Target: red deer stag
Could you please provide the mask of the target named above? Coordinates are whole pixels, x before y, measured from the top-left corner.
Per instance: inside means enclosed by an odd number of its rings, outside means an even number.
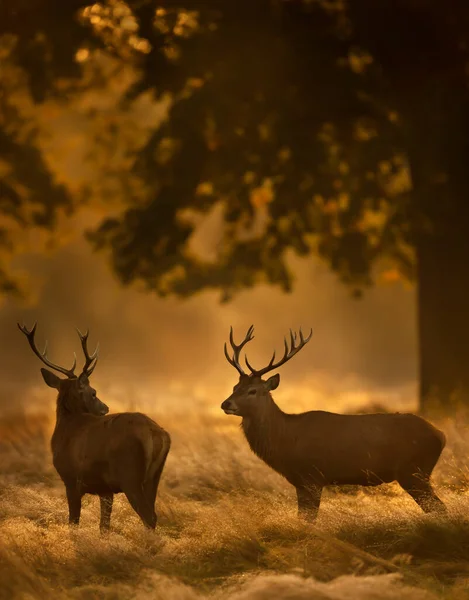
[[[431,473],[445,445],[445,435],[421,417],[411,414],[380,414],[344,415],[321,411],[311,411],[299,414],[285,414],[272,399],[271,392],[279,386],[280,376],[276,374],[265,380],[261,377],[284,364],[300,351],[311,338],[312,331],[305,340],[300,328],[299,339],[290,330],[290,348],[285,337],[285,355],[275,364],[275,352],[267,366],[259,370],[253,368],[245,356],[245,362],[251,373],[246,374],[240,364],[239,358],[242,348],[254,338],[252,325],[240,345],[234,343],[232,327],[229,334],[234,356],[229,355],[225,343],[225,355],[228,361],[239,372],[239,380],[232,393],[221,405],[225,413],[242,417],[242,429],[253,452],[272,468],[284,477],[296,488],[299,516],[311,522],[317,517],[323,487],[329,485],[353,485],[374,486],[396,480],[425,512],[443,512],[447,509],[435,493],[430,482]]]
[[[154,506],[160,479],[170,447],[171,441],[168,433],[147,416],[139,413],[120,413],[108,415],[109,408],[96,396],[96,391],[90,384],[89,379],[98,361],[98,346],[91,356],[87,348],[88,331],[84,335],[78,330],[85,359],[85,363],[81,375],[75,375],[76,355],[72,369],[67,369],[54,364],[47,358],[47,345],[42,353],[36,348],[35,339],[36,323],[31,330],[17,324],[25,335],[33,351],[45,365],[65,375],[65,379],[59,377],[48,369],[40,368],[46,385],[58,390],[55,427],[51,441],[53,463],[65,486],[69,509],[69,523],[75,525],[79,523],[83,494],[99,495],[101,511],[100,531],[109,531],[114,494],[123,492],[133,508],[147,527],[152,529],[156,528],[157,518]]]

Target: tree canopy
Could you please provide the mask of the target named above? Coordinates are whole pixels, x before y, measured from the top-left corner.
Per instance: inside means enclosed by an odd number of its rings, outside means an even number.
[[[288,248],[303,255],[316,250],[339,274],[342,280],[358,289],[371,283],[374,262],[386,257],[389,277],[413,277],[412,234],[409,224],[409,179],[399,113],[395,102],[387,94],[387,81],[373,57],[357,44],[348,6],[331,3],[256,0],[228,3],[218,0],[185,6],[175,2],[137,3],[117,1],[88,5],[83,1],[67,3],[36,1],[34,11],[22,4],[3,21],[2,48],[10,70],[3,76],[2,139],[7,173],[2,186],[1,205],[12,218],[51,228],[58,208],[71,210],[84,200],[118,202],[123,210],[104,219],[88,236],[95,248],[109,250],[113,266],[123,282],[140,281],[161,295],[172,293],[185,296],[207,287],[220,288],[227,299],[235,290],[265,280],[290,290],[292,277],[285,260]],[[73,191],[55,181],[53,167],[37,146],[38,125],[17,99],[21,95],[36,107],[54,101],[73,112],[75,99],[103,86],[105,78],[119,79],[131,67],[131,80],[112,109],[92,107],[95,133],[90,148],[98,167],[101,190],[89,180]],[[158,100],[171,93],[171,105],[162,124],[150,123],[140,143],[130,144],[116,169],[98,159],[124,132],[126,113],[147,94]],[[221,205],[221,237],[214,256],[205,261],[187,248],[199,214],[204,214]]]

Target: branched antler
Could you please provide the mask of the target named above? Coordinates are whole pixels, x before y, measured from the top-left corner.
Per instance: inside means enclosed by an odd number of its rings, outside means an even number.
[[[245,361],[253,376],[261,376],[279,367],[284,364],[300,351],[312,337],[312,328],[309,335],[305,340],[302,331],[300,327],[299,334],[300,341],[297,347],[296,344],[297,339],[297,334],[290,329],[290,349],[285,336],[284,341],[285,349],[284,356],[276,363],[274,363],[276,353],[274,352],[269,364],[265,367],[259,370],[254,369],[250,364],[246,355],[245,357]]]
[[[36,322],[29,331],[26,326],[18,323],[18,327],[27,338],[30,346],[33,351],[45,365],[65,375],[69,378],[73,378],[76,377],[75,371],[76,365],[76,356],[74,352],[74,362],[71,369],[67,369],[51,362],[47,357],[47,340],[43,352],[40,352],[37,347],[35,341],[35,335],[37,324]],[[93,354],[89,354],[87,346],[89,331],[83,334],[77,328],[85,358],[85,362],[82,373],[89,377],[93,371],[97,363],[98,358],[99,344],[97,346]]]
[[[33,351],[40,359],[44,364],[53,369],[65,375],[69,378],[73,378],[76,377],[74,371],[76,367],[76,356],[74,352],[74,361],[73,365],[71,369],[67,369],[51,362],[47,357],[47,346],[48,344],[46,340],[44,351],[41,353],[38,349],[35,342],[35,334],[37,325],[37,321],[29,331],[25,325],[18,324],[17,322],[18,327],[27,338],[30,346]]]
[[[98,361],[99,343],[98,343],[94,352],[92,355],[89,354],[87,346],[87,342],[89,334],[89,330],[87,330],[85,334],[82,334],[78,328],[76,328],[81,341],[82,348],[85,356],[85,363],[83,367],[82,373],[89,377],[92,373]]]
[[[227,350],[227,343],[224,344],[224,349],[225,355],[228,361],[232,366],[236,368],[238,372],[242,375],[246,374],[240,364],[239,360],[239,356],[242,349],[246,344],[254,338],[253,334],[254,328],[252,324],[248,330],[246,335],[243,341],[238,345],[234,342],[233,333],[233,329],[234,328],[230,327],[230,343],[232,347],[233,351],[233,357],[230,357]]]

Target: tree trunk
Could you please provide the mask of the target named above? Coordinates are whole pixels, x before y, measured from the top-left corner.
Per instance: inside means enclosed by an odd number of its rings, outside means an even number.
[[[420,408],[423,413],[429,413],[438,405],[446,410],[453,410],[456,403],[462,402],[469,406],[469,98],[464,73],[458,77],[448,78],[423,88],[413,96],[408,122],[411,172],[413,181],[413,201],[417,263],[419,352],[420,364]]]
[[[442,408],[454,408],[453,402],[463,402],[469,404],[469,228],[463,229],[458,227],[457,230],[436,236],[428,235],[421,235],[417,247],[418,273],[418,317],[420,374],[420,411],[427,414],[438,405]],[[462,199],[469,203],[469,196]]]
[[[348,6],[358,43],[368,49],[379,64],[389,85],[388,92],[401,114],[413,186],[409,217],[412,224],[417,260],[419,353],[420,363],[420,412],[429,413],[434,402],[446,408],[457,395],[469,408],[469,102],[467,64],[468,56],[467,34],[469,19],[469,5],[467,0],[451,0],[445,3],[440,0],[349,0]]]

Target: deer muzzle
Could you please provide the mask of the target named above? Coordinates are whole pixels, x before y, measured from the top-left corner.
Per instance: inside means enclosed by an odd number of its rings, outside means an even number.
[[[227,414],[237,415],[238,413],[238,408],[231,398],[227,398],[221,405],[221,409]]]
[[[99,403],[97,407],[98,413],[101,416],[108,414],[109,410],[108,406],[104,403],[102,401],[98,400]]]

